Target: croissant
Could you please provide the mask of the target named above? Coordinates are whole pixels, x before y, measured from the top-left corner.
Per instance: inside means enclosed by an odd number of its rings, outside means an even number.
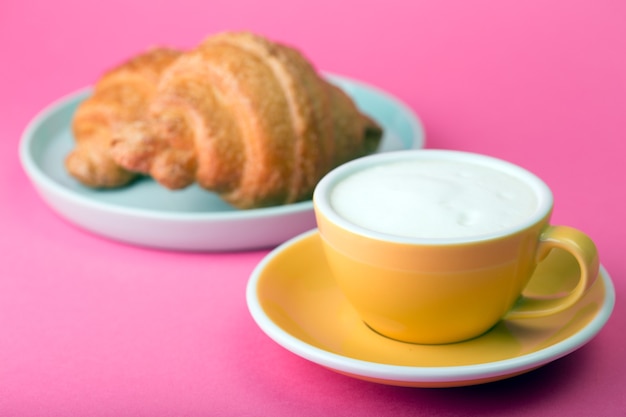
[[[146,173],[168,189],[180,189],[196,182],[202,187],[215,192],[232,205],[239,208],[263,207],[291,203],[310,198],[317,182],[330,169],[346,161],[375,151],[382,136],[382,129],[371,119],[360,112],[352,101],[343,91],[321,78],[306,58],[295,49],[247,32],[225,32],[208,38],[196,48],[185,53],[163,72],[145,117],[118,130],[111,145],[111,155],[115,162],[129,171]]]
[[[148,108],[148,104],[154,95],[158,79],[164,69],[168,66],[180,55],[179,51],[166,48],[154,48],[136,57],[105,73],[95,85],[93,94],[79,105],[73,118],[72,127],[76,145],[66,158],[65,163],[67,171],[84,185],[97,188],[119,187],[128,183],[139,174],[127,170],[115,163],[109,153],[113,132],[120,126],[140,118]]]

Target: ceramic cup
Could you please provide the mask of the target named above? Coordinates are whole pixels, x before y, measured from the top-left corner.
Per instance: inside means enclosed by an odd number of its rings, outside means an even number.
[[[492,157],[464,152],[437,150],[412,150],[377,154],[352,161],[333,170],[320,181],[314,192],[314,208],[326,258],[340,289],[367,325],[380,334],[401,341],[424,344],[442,344],[462,341],[481,335],[503,319],[544,317],[565,310],[581,298],[597,277],[599,265],[596,247],[587,235],[571,227],[549,225],[554,199],[547,185],[535,175],[520,167]],[[537,264],[554,248],[567,251],[576,259],[580,267],[580,279],[571,292],[537,300],[523,294]],[[549,276],[557,281],[560,276]]]

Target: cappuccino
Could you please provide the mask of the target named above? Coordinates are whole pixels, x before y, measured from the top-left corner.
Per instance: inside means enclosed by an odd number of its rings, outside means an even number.
[[[460,160],[440,159],[417,159],[393,161],[368,167],[351,173],[335,184],[330,193],[330,205],[339,216],[353,224],[372,231],[401,237],[435,239],[479,237],[517,226],[532,217],[538,209],[538,195],[528,181],[503,169]]]
[[[434,344],[458,342],[484,334],[503,318],[510,319],[545,317],[569,308],[580,300],[598,276],[599,264],[596,247],[591,239],[581,231],[567,226],[550,225],[553,197],[547,185],[532,173],[511,163],[484,155],[444,150],[409,150],[376,154],[356,159],[341,165],[330,172],[316,185],[313,200],[320,240],[329,268],[339,288],[362,320],[379,334],[404,342]],[[568,252],[578,264],[580,273],[577,284],[568,294],[554,293],[547,297],[533,298],[524,293],[539,261],[555,247]],[[562,277],[551,273],[542,278],[561,282]]]

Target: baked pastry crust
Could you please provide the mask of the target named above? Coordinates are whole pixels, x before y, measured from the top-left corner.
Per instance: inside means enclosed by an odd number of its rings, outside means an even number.
[[[143,117],[154,95],[161,72],[180,56],[180,51],[168,48],[153,48],[108,71],[97,81],[92,95],[78,106],[72,122],[72,129],[76,144],[75,148],[68,155],[65,160],[65,166],[69,173],[86,186],[97,188],[109,188],[122,186],[133,180],[138,174],[120,167],[110,156],[110,146],[114,131],[123,125]]]
[[[88,168],[70,169],[73,156],[68,157],[68,170],[80,179],[79,171],[88,171],[97,181],[81,179],[85,185],[113,187],[125,184],[137,174],[149,175],[168,189],[181,189],[195,182],[201,187],[215,192],[237,208],[251,208],[287,204],[311,198],[315,186],[324,174],[339,164],[375,151],[382,137],[382,129],[371,119],[362,113],[344,92],[321,77],[307,59],[296,49],[248,32],[224,32],[210,37],[192,50],[176,54],[171,61],[157,60],[164,65],[139,70],[138,62],[132,60],[98,82],[94,96],[83,105],[76,114],[77,153],[83,153],[80,136],[89,138]],[[125,86],[123,78],[133,82]],[[137,60],[152,61],[147,56]]]

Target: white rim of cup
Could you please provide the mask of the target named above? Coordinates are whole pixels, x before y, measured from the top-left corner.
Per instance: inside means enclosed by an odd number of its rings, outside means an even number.
[[[348,162],[334,169],[325,175],[318,183],[315,189],[313,199],[315,210],[319,210],[329,221],[355,234],[378,240],[399,243],[436,245],[467,243],[490,240],[515,233],[532,226],[549,214],[553,206],[553,195],[546,183],[533,173],[519,166],[504,160],[481,154],[461,151],[430,149],[420,149],[416,150],[406,150],[369,155]],[[539,199],[538,206],[534,213],[525,220],[514,226],[491,233],[467,237],[451,238],[420,238],[397,236],[372,230],[356,225],[337,214],[330,202],[329,196],[335,184],[353,173],[380,163],[413,160],[433,160],[440,159],[482,164],[521,179],[534,190]]]

